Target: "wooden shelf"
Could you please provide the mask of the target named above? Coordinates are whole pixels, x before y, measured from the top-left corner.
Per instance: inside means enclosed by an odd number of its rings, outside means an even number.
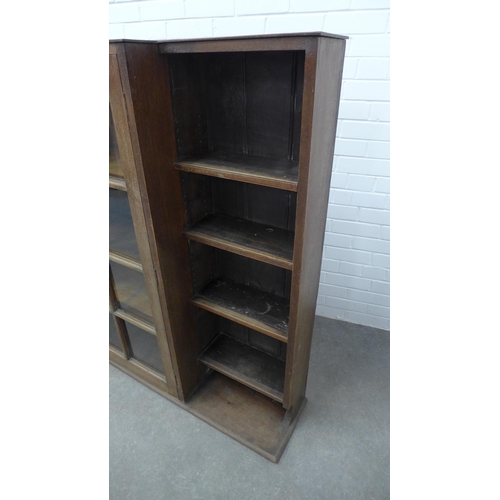
[[[213,152],[202,155],[179,159],[175,163],[175,167],[180,170],[193,173],[239,181],[291,191],[297,191],[298,173],[298,162],[284,159],[277,159],[259,156],[252,156],[236,153]]]
[[[277,401],[282,402],[283,398],[285,367],[285,362],[279,359],[238,341],[227,335],[220,333],[200,356],[199,360],[207,366],[257,391]]]
[[[292,269],[293,263],[293,253],[294,233],[241,219],[221,215],[211,214],[183,232],[191,239],[205,244],[287,269]]]
[[[227,279],[218,279],[209,284],[206,288],[192,299],[193,303],[204,309],[287,343],[288,336],[289,300]]]

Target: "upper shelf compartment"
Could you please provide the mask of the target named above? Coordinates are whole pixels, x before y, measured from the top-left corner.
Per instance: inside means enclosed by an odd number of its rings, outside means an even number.
[[[189,172],[292,191],[297,191],[298,169],[304,66],[304,51],[258,51],[252,52],[232,53],[228,52],[167,54],[170,75],[178,157],[175,165],[178,169]]]

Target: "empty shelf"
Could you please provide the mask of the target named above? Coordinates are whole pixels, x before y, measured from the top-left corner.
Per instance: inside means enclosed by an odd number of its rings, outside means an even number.
[[[201,292],[192,299],[197,306],[282,341],[287,342],[288,336],[289,300],[227,279],[218,279],[211,283]]]
[[[183,171],[245,182],[292,191],[297,191],[298,171],[298,162],[284,159],[278,159],[234,153],[227,153],[217,152],[186,158],[178,159],[175,163],[176,168]]]
[[[277,401],[283,402],[283,398],[285,367],[284,361],[242,343],[225,334],[219,334],[216,338],[199,357],[200,361],[209,367]]]
[[[237,218],[213,214],[200,221],[183,232],[191,239],[205,244],[287,269],[292,269],[293,259],[294,232],[279,229]]]

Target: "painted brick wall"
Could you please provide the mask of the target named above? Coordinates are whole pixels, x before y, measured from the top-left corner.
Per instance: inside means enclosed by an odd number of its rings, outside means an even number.
[[[109,6],[109,39],[169,39],[311,31],[325,31],[349,36],[345,61],[337,136],[324,245],[321,278],[316,314],[389,330],[389,154],[390,148],[389,71],[389,0],[213,0],[161,0],[155,1],[113,0]]]

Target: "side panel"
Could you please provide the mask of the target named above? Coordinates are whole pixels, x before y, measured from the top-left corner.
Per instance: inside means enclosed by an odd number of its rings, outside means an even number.
[[[311,39],[310,45],[306,51],[301,143],[299,165],[299,174],[297,198],[297,207],[289,332],[289,347],[287,357],[284,402],[284,407],[293,411],[292,415],[296,412],[305,393],[320,271],[330,184],[345,48],[345,40],[323,38]]]
[[[200,350],[194,308],[189,299],[192,295],[187,240],[182,233],[185,223],[180,173],[174,167],[174,161],[177,156],[168,70],[165,57],[159,54],[157,44],[145,44],[128,42],[124,43],[126,59],[122,64],[133,78],[129,78],[124,86],[125,96],[129,112],[130,127],[142,204],[147,223],[149,240],[156,243],[151,246],[151,258],[158,285],[159,297],[166,329],[166,341],[163,348],[171,353],[173,369],[176,375],[179,399],[186,400],[197,386],[202,375],[202,370],[197,360]]]

